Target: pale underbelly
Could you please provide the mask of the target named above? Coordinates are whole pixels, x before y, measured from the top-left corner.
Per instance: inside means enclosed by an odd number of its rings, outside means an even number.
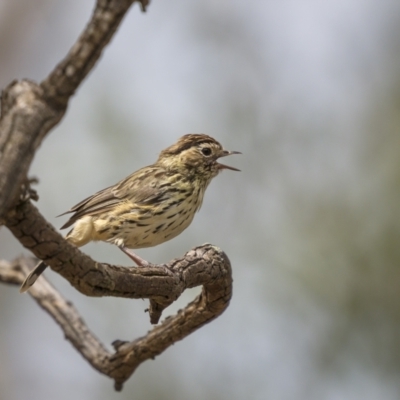
[[[193,219],[196,210],[194,205],[191,207],[185,207],[182,203],[180,207],[176,207],[160,215],[154,215],[138,218],[136,213],[132,213],[132,216],[126,215],[118,221],[114,222],[110,222],[103,219],[97,219],[94,223],[94,227],[98,234],[93,240],[100,240],[133,249],[152,247],[165,242],[177,236],[189,226]],[[104,229],[104,225],[111,226],[105,233]]]

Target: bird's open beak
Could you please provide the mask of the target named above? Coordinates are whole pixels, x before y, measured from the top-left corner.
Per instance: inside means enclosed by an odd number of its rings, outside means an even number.
[[[235,154],[242,154],[241,152],[235,151],[231,151],[223,150],[219,156],[218,158],[219,158]],[[220,170],[225,169],[227,169],[235,171],[240,171],[239,169],[229,166],[223,164],[217,163],[218,167]]]

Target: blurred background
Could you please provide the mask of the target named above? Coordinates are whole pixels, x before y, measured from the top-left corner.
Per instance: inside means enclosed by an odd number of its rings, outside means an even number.
[[[397,0],[253,1],[152,1],[145,15],[134,5],[99,63],[75,95],[61,124],[52,131],[37,153],[30,173],[40,178],[38,209],[58,228],[66,218],[54,218],[82,199],[155,161],[159,152],[185,133],[209,133],[229,149],[243,151],[243,155],[230,158],[229,163],[243,170],[239,173],[227,171],[214,180],[208,189],[202,209],[185,233],[161,246],[137,252],[153,262],[162,262],[181,255],[193,247],[209,241],[225,250],[233,264],[234,294],[229,308],[221,317],[139,367],[120,394],[113,391],[113,382],[92,369],[64,338],[58,326],[27,295],[21,296],[15,286],[0,286],[0,398],[10,400],[63,399],[172,399],[367,400],[400,398],[400,29],[400,4]],[[21,77],[41,81],[68,51],[90,16],[94,2],[43,0],[0,1],[0,88]],[[51,270],[45,275],[75,304],[92,330],[109,345],[114,339],[131,340],[146,333],[151,327],[146,313],[147,301],[84,297]],[[85,246],[82,250],[97,260],[130,266],[130,261],[116,247],[100,243]],[[11,260],[26,252],[5,228],[0,229],[0,258]],[[186,294],[164,314],[171,314],[191,300],[199,290]]]

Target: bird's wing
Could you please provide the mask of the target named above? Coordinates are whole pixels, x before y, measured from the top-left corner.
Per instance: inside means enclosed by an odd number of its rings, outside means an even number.
[[[84,216],[89,215],[93,216],[110,210],[123,202],[130,201],[134,207],[150,205],[166,200],[170,194],[168,190],[168,178],[164,169],[157,166],[149,166],[141,169],[135,172],[115,185],[111,186],[100,191],[82,201],[63,214],[74,213],[71,217],[60,229],[63,229],[68,227]]]
[[[168,173],[165,169],[158,166],[150,166],[137,171],[120,182],[113,188],[113,193],[116,197],[127,200],[140,206],[143,205],[152,205],[165,200],[173,193],[169,191],[171,182]]]
[[[74,213],[70,218],[61,228],[62,229],[69,227],[79,219],[86,215],[94,215],[100,213],[109,209],[118,204],[121,200],[115,197],[112,193],[113,186],[111,186],[102,190],[87,198],[83,200],[77,204],[69,210],[58,216],[61,216],[70,213]]]

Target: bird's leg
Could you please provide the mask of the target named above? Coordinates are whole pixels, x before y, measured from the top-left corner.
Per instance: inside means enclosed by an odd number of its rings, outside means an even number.
[[[131,250],[124,246],[118,246],[120,249],[122,251],[131,259],[140,267],[145,267],[149,265],[149,262],[143,259]]]
[[[137,264],[138,267],[145,267],[150,266],[150,263],[142,258],[136,254],[130,249],[122,245],[117,247],[121,248],[119,249],[122,251]],[[163,270],[165,271],[167,275],[170,275],[174,273],[166,266],[162,266]]]

